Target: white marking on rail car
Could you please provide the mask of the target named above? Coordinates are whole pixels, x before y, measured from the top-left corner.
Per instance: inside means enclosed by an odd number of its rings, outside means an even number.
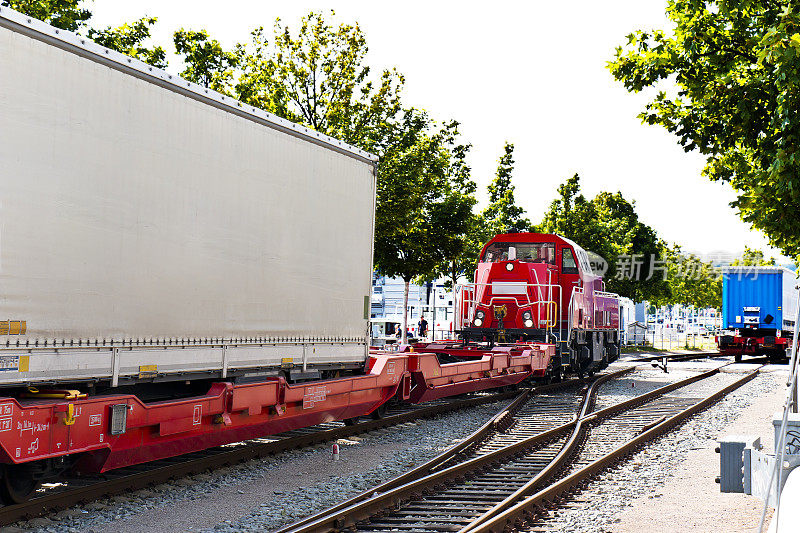
[[[29,420],[22,420],[17,423],[17,428],[20,432],[20,437],[26,432],[34,433],[47,431],[49,425],[42,423],[36,423]]]
[[[13,419],[11,418],[2,418],[4,419],[0,419],[0,432],[2,432],[9,431],[13,429]]]
[[[201,424],[202,414],[202,405],[196,405],[194,406],[193,417],[193,425],[199,425]]]
[[[13,406],[11,403],[8,403],[0,405],[0,417],[11,416],[13,413]]]
[[[89,421],[89,425],[90,427],[95,426],[100,426],[102,422],[102,418],[100,414],[92,414],[94,415],[90,415]]]
[[[21,453],[21,448],[16,448],[16,456],[17,458],[20,457]]]
[[[316,403],[324,402],[326,399],[328,390],[326,386],[317,386],[313,387],[306,387],[304,390],[303,405],[303,409],[309,409],[314,407]]]
[[[29,446],[28,451],[27,451],[29,455],[34,453],[38,450],[39,444],[39,440],[37,437]]]

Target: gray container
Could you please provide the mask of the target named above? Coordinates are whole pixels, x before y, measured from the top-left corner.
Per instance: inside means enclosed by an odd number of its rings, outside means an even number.
[[[376,157],[187,81],[5,8],[0,8],[0,322],[0,379],[0,384],[54,380],[136,378],[140,375],[167,375],[281,366],[348,363],[363,364],[367,351],[367,317],[371,281]]]

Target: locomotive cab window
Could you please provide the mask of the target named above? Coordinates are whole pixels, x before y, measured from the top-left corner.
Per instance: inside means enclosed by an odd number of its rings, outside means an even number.
[[[567,274],[577,274],[578,270],[574,255],[571,249],[567,248],[563,248],[562,253],[562,273]]]
[[[487,249],[482,259],[482,262],[498,262],[516,259],[517,261],[533,263],[543,263],[555,265],[555,247],[553,243],[510,243],[498,242],[490,245]]]

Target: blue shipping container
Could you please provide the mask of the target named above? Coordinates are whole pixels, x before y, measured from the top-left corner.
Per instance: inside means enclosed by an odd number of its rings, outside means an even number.
[[[782,267],[727,267],[723,269],[723,329],[771,329],[787,331],[793,330],[797,307],[796,277],[794,272]]]

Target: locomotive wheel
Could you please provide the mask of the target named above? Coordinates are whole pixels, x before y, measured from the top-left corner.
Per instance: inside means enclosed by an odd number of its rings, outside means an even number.
[[[0,481],[0,499],[7,504],[14,504],[26,502],[40,486],[40,482],[33,477],[33,469],[28,465],[8,465],[3,465],[2,478]]]

